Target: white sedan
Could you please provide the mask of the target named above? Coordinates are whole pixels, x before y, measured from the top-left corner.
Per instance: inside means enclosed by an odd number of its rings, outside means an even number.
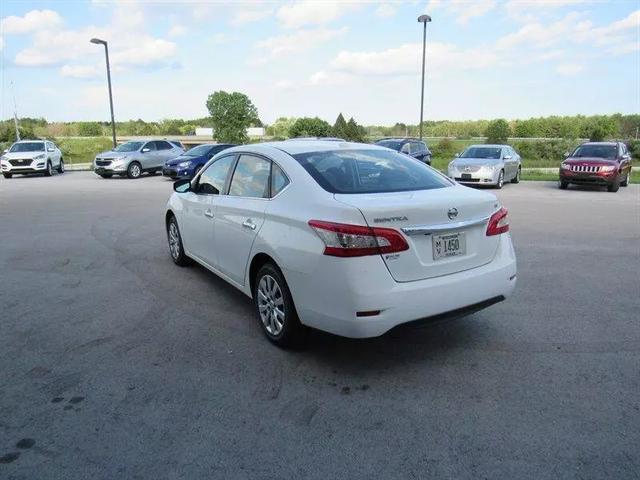
[[[5,178],[10,178],[15,174],[43,173],[47,176],[51,176],[55,168],[60,173],[64,173],[64,161],[61,150],[51,141],[35,140],[22,140],[14,143],[9,149],[5,150],[0,158],[0,168]]]
[[[421,162],[385,148],[362,144],[319,140],[315,141],[291,141],[240,146],[223,151],[207,163],[193,180],[177,180],[166,210],[166,225],[170,254],[176,264],[185,265],[195,260],[252,298],[263,330],[269,340],[283,347],[301,343],[307,326],[353,338],[380,336],[399,324],[473,312],[505,299],[516,285],[516,262],[506,212],[493,194],[460,186]]]

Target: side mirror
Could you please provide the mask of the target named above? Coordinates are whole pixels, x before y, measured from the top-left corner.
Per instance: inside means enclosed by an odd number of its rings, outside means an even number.
[[[508,160],[512,159],[512,156],[511,155],[507,155],[503,157],[504,160]]]
[[[55,148],[48,148],[47,151],[50,152],[54,152],[55,150]]]
[[[151,149],[146,147],[141,150],[142,153],[146,153],[150,151],[150,150]]]
[[[174,181],[173,187],[174,191],[178,193],[186,193],[190,191],[191,191],[191,181],[188,179],[182,179],[175,182]]]
[[[460,157],[460,153],[455,153],[454,157],[456,158]]]
[[[566,158],[570,156],[570,153],[569,152],[565,152],[564,154],[564,158]]]
[[[9,151],[9,149],[5,149],[4,148],[3,153],[8,153]]]

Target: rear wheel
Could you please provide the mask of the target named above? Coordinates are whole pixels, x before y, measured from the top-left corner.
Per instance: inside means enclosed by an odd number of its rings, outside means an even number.
[[[271,342],[283,348],[291,348],[300,347],[304,342],[306,334],[306,328],[300,322],[293,301],[292,297],[284,277],[278,268],[273,263],[267,263],[260,268],[255,278],[253,296],[257,315],[264,333]]]
[[[137,162],[133,162],[131,163],[130,163],[127,169],[127,174],[128,178],[132,179],[136,179],[140,177],[142,173],[141,165]]]
[[[46,168],[44,175],[48,177],[52,176],[52,165],[50,161],[47,161]]]
[[[503,187],[504,183],[504,170],[501,170],[499,174],[498,180],[496,186],[497,189],[501,189]]]
[[[64,161],[62,157],[61,156],[58,167],[57,168],[58,173],[63,174],[65,170]]]
[[[3,173],[4,178],[8,179],[12,178],[12,174],[10,173]]]
[[[178,225],[175,216],[171,215],[167,223],[167,233],[170,255],[175,264],[182,266],[186,266],[191,263],[189,257],[187,257],[184,251],[182,240]]]
[[[518,167],[518,169],[516,175],[511,181],[511,183],[516,184],[518,184],[520,181],[521,171],[521,167]]]

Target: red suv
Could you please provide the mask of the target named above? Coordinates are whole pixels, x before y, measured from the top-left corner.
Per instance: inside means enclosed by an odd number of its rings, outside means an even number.
[[[566,154],[566,158],[561,164],[559,174],[559,188],[566,189],[569,184],[606,186],[609,192],[617,192],[620,186],[627,186],[631,175],[631,157],[625,144],[621,142],[588,142],[579,146],[570,154]]]

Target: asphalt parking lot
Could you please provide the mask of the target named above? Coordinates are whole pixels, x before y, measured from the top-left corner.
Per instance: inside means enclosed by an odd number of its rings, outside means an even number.
[[[463,319],[426,328],[401,330],[373,340],[349,340],[314,332],[305,351],[283,351],[269,344],[260,330],[249,299],[201,267],[177,268],[169,259],[162,215],[172,184],[161,177],[104,180],[87,171],[54,176],[0,179],[0,479],[88,478],[468,478],[640,478],[640,185],[631,185],[615,194],[591,189],[558,190],[555,184],[536,181],[507,186],[497,194],[510,212],[519,270],[517,292],[507,301]]]

